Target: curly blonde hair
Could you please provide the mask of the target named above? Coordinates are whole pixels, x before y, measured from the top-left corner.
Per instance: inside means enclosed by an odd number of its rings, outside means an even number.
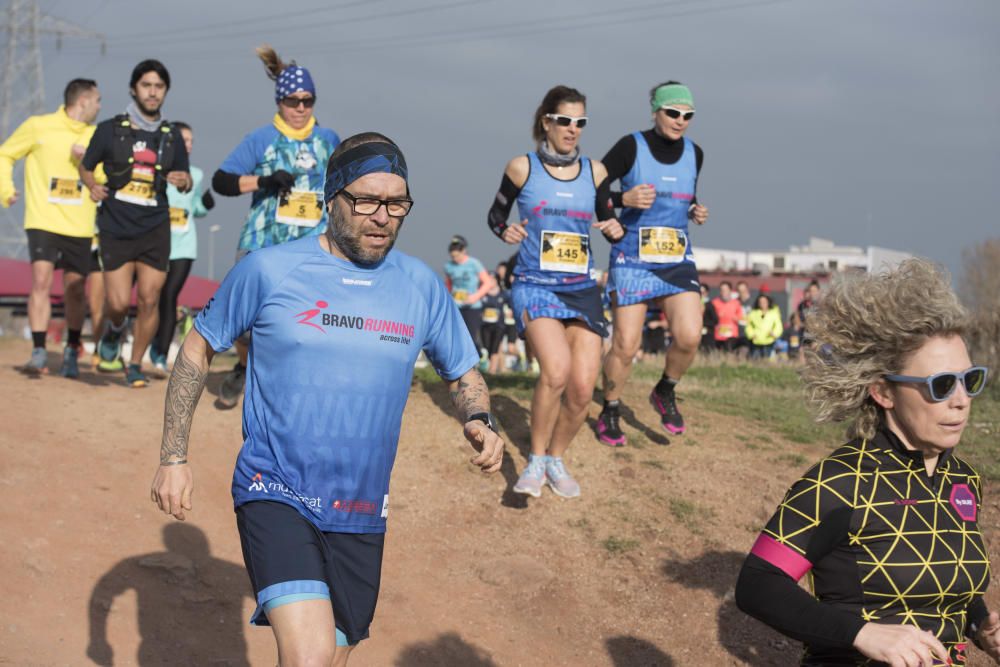
[[[869,386],[886,374],[898,374],[911,356],[930,338],[942,336],[966,336],[969,324],[968,315],[951,288],[948,274],[926,259],[909,259],[888,272],[847,276],[835,282],[806,321],[806,363],[801,373],[810,406],[817,422],[848,422],[847,438],[872,438],[883,416],[882,410],[869,395]]]

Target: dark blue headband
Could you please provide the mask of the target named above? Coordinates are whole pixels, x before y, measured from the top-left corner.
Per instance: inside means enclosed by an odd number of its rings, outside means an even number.
[[[380,141],[361,144],[330,158],[327,168],[327,174],[324,191],[324,201],[329,202],[339,192],[362,176],[373,173],[388,173],[395,174],[407,180],[407,166],[403,154],[395,144]]]

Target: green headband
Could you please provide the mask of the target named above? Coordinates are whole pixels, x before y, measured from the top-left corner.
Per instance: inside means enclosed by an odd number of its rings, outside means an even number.
[[[671,106],[681,104],[694,108],[693,98],[688,87],[681,84],[671,84],[661,86],[655,90],[652,102],[652,111],[655,112],[665,106]]]

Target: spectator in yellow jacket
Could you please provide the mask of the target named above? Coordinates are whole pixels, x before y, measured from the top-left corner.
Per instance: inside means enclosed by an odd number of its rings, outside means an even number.
[[[91,269],[91,243],[94,236],[96,205],[79,181],[78,165],[95,130],[93,123],[100,109],[101,98],[95,80],[73,79],[65,88],[63,105],[55,113],[28,117],[0,147],[0,205],[6,208],[18,201],[20,194],[13,180],[13,166],[19,160],[24,159],[25,226],[32,269],[32,287],[28,303],[28,317],[33,339],[33,349],[30,361],[22,369],[34,375],[47,373],[46,335],[51,315],[50,292],[55,268],[63,269],[64,297],[68,335],[60,373],[67,377],[77,377],[80,336],[86,312],[83,282]]]
[[[783,335],[782,316],[778,307],[774,306],[770,296],[766,294],[760,294],[757,298],[754,307],[747,316],[746,334],[751,346],[750,358],[770,358],[773,352],[774,343]]]

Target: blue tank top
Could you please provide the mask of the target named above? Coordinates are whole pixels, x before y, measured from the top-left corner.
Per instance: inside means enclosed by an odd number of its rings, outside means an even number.
[[[530,173],[517,198],[520,220],[529,220],[526,227],[527,237],[521,244],[514,273],[518,280],[563,291],[573,291],[593,286],[597,283],[592,276],[592,261],[589,232],[594,215],[596,193],[590,160],[581,156],[581,170],[576,178],[568,181],[555,178],[548,173],[536,153],[528,153]]]
[[[639,184],[653,184],[658,194],[650,209],[623,208],[620,221],[625,229],[625,236],[612,246],[610,267],[624,266],[653,270],[662,269],[674,264],[694,261],[688,233],[688,210],[694,198],[697,178],[697,166],[694,144],[684,137],[684,152],[675,164],[662,164],[654,158],[641,132],[635,132],[636,158],[629,172],[621,178],[621,188],[624,192]]]

